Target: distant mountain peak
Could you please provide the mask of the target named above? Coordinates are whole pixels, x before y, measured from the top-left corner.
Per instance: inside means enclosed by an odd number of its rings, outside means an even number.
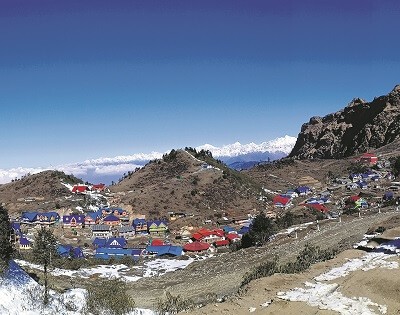
[[[296,138],[291,136],[286,135],[286,136],[275,139],[257,144],[253,142],[246,144],[242,144],[238,141],[232,144],[226,145],[221,146],[223,147],[217,147],[210,144],[206,144],[195,148],[198,150],[202,150],[202,149],[211,151],[214,157],[233,157],[241,155],[245,155],[250,153],[261,152],[267,152],[274,153],[281,152],[285,154],[289,154],[293,148],[296,142]]]

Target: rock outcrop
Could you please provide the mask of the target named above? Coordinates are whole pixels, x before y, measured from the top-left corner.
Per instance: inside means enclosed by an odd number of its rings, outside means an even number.
[[[295,146],[289,156],[302,159],[317,158],[341,158],[346,157],[384,146],[400,138],[400,85],[397,85],[388,95],[377,97],[371,102],[367,102],[359,98],[354,99],[343,109],[335,113],[322,117],[312,117],[308,123],[303,124]]]

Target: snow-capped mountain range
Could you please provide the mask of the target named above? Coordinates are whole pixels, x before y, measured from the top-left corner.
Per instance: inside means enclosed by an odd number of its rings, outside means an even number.
[[[0,184],[9,182],[13,179],[18,178],[28,173],[34,174],[46,170],[58,170],[81,178],[86,181],[93,182],[102,182],[108,184],[112,181],[116,181],[125,173],[133,170],[138,167],[142,167],[151,160],[161,158],[164,153],[156,152],[149,153],[140,153],[136,154],[111,157],[104,157],[86,160],[82,162],[46,167],[33,168],[21,167],[9,169],[0,169]],[[296,142],[296,137],[286,136],[257,144],[253,143],[245,144],[235,143],[218,147],[208,144],[196,147],[197,150],[205,149],[211,151],[213,156],[223,161],[228,165],[239,162],[255,162],[271,160],[275,160],[286,156],[290,153]]]
[[[196,148],[198,150],[202,149],[211,151],[214,157],[218,158],[222,157],[229,158],[247,154],[259,152],[280,153],[287,155],[290,153],[296,142],[297,138],[286,135],[286,136],[275,139],[270,141],[264,142],[260,144],[251,143],[247,144],[241,144],[240,142],[236,142],[233,144],[225,145],[221,147],[216,147],[212,145],[208,144],[203,145]]]

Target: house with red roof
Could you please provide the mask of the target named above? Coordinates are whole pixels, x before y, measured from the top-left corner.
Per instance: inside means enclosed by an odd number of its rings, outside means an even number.
[[[198,241],[205,242],[211,244],[217,241],[224,240],[225,240],[225,234],[223,230],[221,229],[210,230],[206,229],[201,229],[196,232],[192,234],[192,238],[194,241]]]
[[[92,191],[101,192],[105,190],[106,186],[105,184],[101,183],[100,184],[96,184],[92,185]]]
[[[370,165],[372,166],[377,164],[378,162],[378,158],[375,154],[371,153],[364,153],[359,159],[360,162],[366,164]]]
[[[240,238],[239,234],[235,233],[229,233],[227,234],[226,234],[225,238],[231,242],[235,242],[240,240]]]
[[[201,252],[209,249],[210,248],[210,244],[202,242],[199,242],[195,241],[197,242],[188,243],[183,246],[184,251],[191,252]]]
[[[306,203],[308,204],[303,204],[305,207],[311,209],[316,210],[320,212],[325,213],[329,212],[329,210],[324,204],[314,203]]]
[[[214,242],[214,246],[217,248],[224,247],[228,247],[230,243],[230,241],[226,239],[225,240],[221,240],[217,241]]]
[[[81,185],[77,184],[79,185],[74,185],[72,189],[72,193],[81,194],[85,193],[90,190],[89,186],[85,185]]]
[[[273,200],[274,206],[278,208],[288,208],[291,204],[291,199],[286,197],[280,196],[282,195],[278,195],[273,198]]]

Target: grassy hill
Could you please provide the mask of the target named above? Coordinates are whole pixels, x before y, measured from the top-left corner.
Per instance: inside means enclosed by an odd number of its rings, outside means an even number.
[[[259,210],[263,208],[263,203],[260,199],[261,187],[247,175],[230,169],[225,164],[212,158],[211,154],[206,151],[198,152],[190,147],[185,150],[172,150],[170,154],[164,155],[162,159],[149,162],[146,166],[128,175],[119,183],[111,187],[111,191],[119,194],[123,204],[132,206],[134,214],[145,214],[150,218],[162,217],[167,215],[168,211],[181,212],[194,215],[195,220],[216,219],[226,215],[232,217],[243,215],[255,209]]]
[[[66,175],[65,173],[58,171],[44,171],[36,174],[26,176],[21,179],[0,186],[0,202],[5,203],[7,208],[11,213],[23,210],[36,209],[40,208],[45,209],[54,209],[55,205],[61,197],[70,195],[69,189],[61,183],[74,184],[81,182],[81,180],[71,175]]]

